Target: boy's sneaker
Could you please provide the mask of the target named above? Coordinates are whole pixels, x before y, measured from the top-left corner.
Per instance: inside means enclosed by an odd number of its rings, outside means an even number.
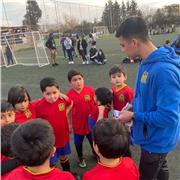
[[[85,60],[84,62],[83,60],[82,64],[86,64]]]
[[[74,61],[72,61],[71,64],[74,64]]]
[[[83,158],[81,161],[80,159],[79,166],[79,167],[84,168],[87,166],[85,160]]]

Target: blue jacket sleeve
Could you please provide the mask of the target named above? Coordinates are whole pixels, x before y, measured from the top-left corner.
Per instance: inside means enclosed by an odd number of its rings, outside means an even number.
[[[155,94],[153,98],[156,98],[156,109],[155,111],[147,112],[135,112],[135,120],[138,121],[143,121],[146,125],[146,123],[150,125],[150,126],[165,127],[169,127],[176,126],[178,123],[180,116],[180,79],[177,71],[173,71],[172,69],[164,69],[159,71],[154,80],[154,84],[152,84],[153,92],[154,90]]]

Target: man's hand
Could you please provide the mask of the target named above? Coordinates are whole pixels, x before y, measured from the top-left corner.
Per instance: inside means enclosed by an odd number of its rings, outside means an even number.
[[[119,120],[123,123],[126,123],[130,121],[132,121],[134,114],[134,112],[123,110],[120,112]]]

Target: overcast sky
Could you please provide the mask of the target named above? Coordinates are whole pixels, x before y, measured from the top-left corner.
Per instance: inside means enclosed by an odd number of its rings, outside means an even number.
[[[42,23],[47,22],[51,23],[55,23],[55,18],[56,16],[54,8],[54,3],[52,2],[56,1],[58,5],[58,15],[59,21],[61,17],[62,18],[64,12],[70,15],[71,16],[79,16],[85,18],[83,19],[91,20],[95,18],[100,19],[105,3],[109,0],[37,0],[38,3],[41,9],[43,14],[41,20]],[[0,13],[0,18],[1,26],[11,26],[22,25],[22,19],[26,12],[25,5],[27,0],[2,0],[0,3],[0,9],[2,13]],[[141,9],[145,9],[154,8],[161,7],[165,5],[174,4],[172,3],[180,4],[180,0],[136,0],[136,1]],[[83,10],[78,9],[77,7],[82,7],[83,5],[81,4],[87,4],[91,6],[84,6]],[[46,8],[45,6],[46,12],[46,18],[44,9],[43,2],[45,2]],[[121,4],[122,0],[116,0]],[[71,5],[67,4],[68,2],[72,3]],[[92,6],[99,6],[98,8]],[[125,3],[128,0],[124,0]],[[1,3],[4,2],[3,4]]]

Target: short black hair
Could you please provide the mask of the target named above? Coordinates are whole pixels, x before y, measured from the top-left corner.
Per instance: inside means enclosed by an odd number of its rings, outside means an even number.
[[[136,37],[142,40],[143,41],[147,41],[149,39],[148,32],[148,28],[145,21],[142,17],[138,16],[134,16],[127,18],[119,27],[116,32],[116,37],[119,38],[121,36],[126,39],[133,39],[131,38]]]
[[[15,86],[14,86],[9,89],[8,94],[8,102],[12,104],[14,108],[15,106],[15,104],[23,102],[25,99],[25,95],[27,95],[29,101],[31,101],[31,100],[30,96],[28,92],[23,86],[19,85]]]
[[[102,155],[104,157],[109,159],[113,158],[112,159],[118,158],[126,154],[129,149],[129,144],[130,140],[129,133],[125,127],[120,121],[110,118],[108,119],[102,119],[97,122],[94,127],[93,132],[94,143],[98,146],[99,151]]]
[[[11,142],[11,137],[13,133],[15,130],[19,125],[18,123],[10,123],[12,124],[3,125],[5,126],[1,127],[1,153],[6,156],[9,157],[13,157],[13,154],[12,154],[10,142]]]
[[[70,70],[68,73],[67,77],[69,82],[71,82],[72,78],[77,75],[80,75],[83,79],[83,74],[82,73],[75,70]]]
[[[48,158],[53,148],[55,140],[52,127],[51,126],[46,120],[38,119],[34,119],[32,120],[27,122],[20,125],[14,132],[11,139],[11,145],[14,156],[15,157],[24,165],[31,166],[37,166],[43,164]]]
[[[115,65],[112,67],[111,68],[109,71],[109,77],[112,77],[110,76],[117,73],[121,73],[125,76],[127,76],[126,70],[124,66],[120,65],[116,65],[118,64]]]
[[[54,78],[50,77],[47,77],[43,78],[40,82],[40,88],[42,92],[46,91],[46,88],[49,87],[55,86],[58,90],[59,89],[59,85],[58,81]]]
[[[10,103],[6,100],[1,100],[1,112],[15,111],[15,110],[11,103]]]
[[[95,91],[95,94],[97,99],[101,104],[102,105],[106,105],[110,106],[112,104],[113,98],[112,92],[107,88],[103,87],[99,87],[101,88],[97,88]]]

